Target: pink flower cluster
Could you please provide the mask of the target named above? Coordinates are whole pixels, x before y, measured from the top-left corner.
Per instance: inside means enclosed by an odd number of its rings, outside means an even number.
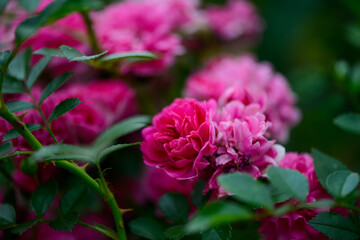
[[[212,154],[216,149],[214,144],[215,140],[215,128],[212,122],[210,112],[207,110],[205,105],[200,103],[193,99],[176,99],[170,106],[165,108],[157,115],[153,119],[153,125],[142,130],[144,140],[141,146],[144,156],[145,163],[150,166],[161,167],[170,176],[176,179],[181,180],[194,178],[198,176],[200,171],[207,167],[210,163],[203,157]]]
[[[205,100],[213,98],[220,101],[222,105],[231,100],[236,99],[241,101],[245,104],[254,103],[258,103],[267,120],[272,123],[268,131],[278,140],[283,142],[288,139],[289,131],[290,127],[294,126],[300,119],[300,111],[294,106],[295,100],[295,95],[291,90],[285,78],[281,75],[274,72],[271,65],[267,63],[258,63],[253,56],[249,55],[238,57],[223,57],[212,60],[201,70],[188,78],[185,90],[185,96],[195,98],[199,100]]]
[[[84,144],[91,143],[91,141],[108,127],[116,122],[132,115],[136,113],[135,92],[124,83],[116,80],[99,80],[86,84],[75,84],[54,93],[47,98],[40,107],[47,119],[55,107],[62,101],[68,98],[79,98],[82,103],[75,108],[51,123],[51,128],[57,140],[72,144]],[[37,185],[36,181],[31,181],[30,177],[23,174],[20,170],[16,170],[14,177],[18,184],[28,191],[33,191]],[[44,124],[38,110],[32,109],[27,112],[23,118],[24,123],[29,124]],[[33,132],[34,136],[44,145],[54,144],[54,141],[46,129],[41,129]],[[12,141],[15,150],[29,150],[31,149],[23,137],[18,137]],[[39,167],[40,180],[44,180],[49,179],[54,172],[48,168],[43,171]],[[1,118],[0,138],[2,138],[4,134],[12,128],[5,120]],[[29,97],[25,95],[21,95],[11,98],[14,100],[31,101]],[[33,96],[37,99],[41,96],[41,88],[34,88],[32,92]],[[71,131],[64,131],[64,129],[71,129]]]
[[[275,165],[277,160],[281,158],[282,151],[274,145],[275,141],[271,141],[266,138],[266,131],[268,126],[258,104],[251,104],[247,106],[238,100],[231,101],[224,106],[220,106],[213,100],[201,102],[189,98],[184,99],[176,99],[170,106],[163,109],[153,120],[153,126],[145,128],[142,132],[144,140],[141,146],[144,156],[145,164],[163,169],[169,176],[178,180],[193,179],[202,176],[208,181],[208,189],[215,190],[217,197],[225,194],[218,186],[216,180],[217,176],[224,173],[239,171],[251,173],[255,178],[263,175],[268,166]]]
[[[102,48],[107,50],[111,53],[120,53],[126,51],[151,51],[157,55],[158,59],[144,63],[139,63],[123,68],[123,71],[135,73],[139,75],[150,75],[159,73],[174,63],[175,57],[183,52],[180,37],[172,32],[178,25],[183,23],[182,15],[177,11],[173,14],[168,4],[175,5],[181,1],[162,1],[155,5],[153,1],[126,1],[110,5],[104,10],[94,15],[95,29],[98,39]]]
[[[205,10],[205,14],[209,25],[222,39],[227,40],[233,40],[240,37],[249,38],[253,39],[258,37],[258,35],[262,32],[263,28],[263,24],[253,4],[245,0],[231,0],[224,6],[212,6]]]
[[[302,210],[295,212],[289,213],[279,218],[269,217],[261,220],[261,225],[258,231],[263,234],[267,240],[277,240],[300,239],[328,239],[321,233],[311,227],[308,222],[322,210],[316,209],[310,209],[306,210]],[[332,198],[321,186],[316,176],[312,157],[307,154],[288,153],[279,163],[280,167],[296,170],[300,172],[307,177],[309,184],[309,193],[307,198],[307,202],[314,202],[321,199]]]

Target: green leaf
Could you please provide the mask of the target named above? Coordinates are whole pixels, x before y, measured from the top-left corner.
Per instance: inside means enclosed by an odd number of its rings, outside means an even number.
[[[272,185],[276,187],[281,192],[290,194],[293,197],[301,201],[301,202],[305,202],[309,191],[309,186],[307,178],[299,172],[291,169],[287,169],[274,166],[272,166],[267,170],[267,174]]]
[[[58,118],[63,115],[69,111],[73,109],[81,103],[81,101],[77,98],[68,98],[57,105],[51,114],[48,121],[50,122]]]
[[[32,52],[30,48],[28,48],[24,50],[16,55],[9,65],[8,71],[10,75],[18,79],[23,80],[25,79],[29,71],[30,66],[31,52]]]
[[[16,43],[21,43],[33,34],[39,29],[46,24],[50,24],[60,19],[65,17],[69,14],[73,12],[80,11],[86,11],[93,10],[101,8],[102,4],[100,0],[57,0],[50,3],[44,10],[40,12],[37,16],[31,17],[25,20],[18,25],[15,32],[16,38]]]
[[[140,60],[149,60],[156,59],[157,57],[156,55],[150,52],[144,51],[140,52],[126,52],[111,54],[104,57],[97,61],[103,62],[116,61],[124,60],[125,59],[134,58]]]
[[[41,49],[40,49],[34,52],[33,54],[38,55],[42,55],[52,57],[61,57],[65,58],[65,56],[61,51],[60,49],[48,48],[43,48]]]
[[[105,149],[99,153],[97,158],[100,159],[101,159],[107,155],[112,153],[113,152],[117,151],[130,147],[130,146],[141,145],[141,142],[134,142],[136,143],[124,144],[117,144],[109,147]]]
[[[160,198],[158,204],[160,209],[166,217],[172,220],[176,223],[184,223],[187,221],[189,213],[189,205],[187,200],[185,196],[179,193],[167,193]]]
[[[11,232],[14,234],[21,235],[29,229],[34,226],[38,223],[38,220],[31,220],[33,221],[29,221],[24,223],[19,224],[15,227],[11,229]]]
[[[197,181],[192,192],[191,193],[191,199],[194,205],[198,208],[200,208],[206,201],[207,203],[207,197],[203,195],[203,191],[207,183],[203,180],[201,179]]]
[[[11,102],[7,102],[6,105],[11,112],[14,113],[23,111],[28,110],[34,108],[34,105],[29,102],[23,101],[13,101]]]
[[[29,158],[33,162],[42,161],[45,159],[49,159],[50,157],[54,157],[59,156],[66,157],[66,154],[74,154],[74,158],[76,156],[82,156],[90,158],[96,154],[92,149],[82,147],[74,145],[66,144],[56,144],[54,145],[48,145],[43,147],[37,151],[32,154]]]
[[[70,61],[73,61],[71,60],[78,57],[82,57],[85,55],[76,49],[72,47],[65,45],[63,45],[59,47],[61,52],[62,52],[65,57]]]
[[[273,209],[273,202],[271,196],[270,190],[263,183],[259,182],[254,179],[249,175],[242,173],[235,172],[237,173],[224,174],[219,176],[217,179],[218,182],[222,188],[234,195],[234,197],[251,205],[257,207],[265,207],[269,209]]]
[[[229,240],[231,237],[231,231],[232,229],[230,224],[223,224],[218,226],[217,226],[205,231],[201,233],[202,239],[203,240]]]
[[[291,194],[282,192],[278,189],[271,185],[270,184],[271,192],[271,196],[273,200],[273,203],[279,203],[284,202],[288,200],[292,197]]]
[[[76,183],[72,185],[72,186],[63,196],[60,202],[60,207],[63,214],[65,214],[65,215],[74,210],[78,210],[78,207],[82,202],[87,195],[89,188],[83,184],[79,183]]]
[[[184,226],[182,225],[176,225],[168,228],[164,231],[164,236],[166,239],[173,240],[180,240],[185,237]]]
[[[51,56],[47,56],[45,57],[44,57],[35,64],[35,65],[30,72],[26,83],[28,89],[31,89],[40,75],[46,67],[50,62],[52,58]]]
[[[16,219],[15,211],[13,206],[9,204],[3,203],[5,204],[0,204],[0,227],[2,227],[11,224],[15,223]]]
[[[21,171],[26,174],[32,176],[36,176],[38,172],[37,173],[38,168],[37,164],[33,162],[30,161],[29,158],[26,158],[22,160],[20,166]]]
[[[101,224],[97,223],[94,222],[92,226],[92,228],[96,229],[99,232],[111,238],[112,239],[117,239],[118,237],[117,238],[117,233],[113,230]]]
[[[41,185],[32,193],[30,203],[32,208],[39,217],[42,217],[46,212],[49,208],[54,200],[58,190],[58,184],[53,181],[49,181]]]
[[[138,218],[134,220],[129,223],[130,231],[135,234],[150,240],[162,240],[163,238],[163,226],[158,222],[155,219],[142,217],[144,218]]]
[[[134,117],[128,118],[124,120],[119,123],[114,125],[101,134],[95,141],[93,145],[96,148],[100,148],[100,149],[109,145],[118,138],[133,132],[141,129],[146,126],[150,122],[150,118],[147,116],[136,116]]]
[[[59,161],[67,160],[68,161],[80,161],[95,162],[96,159],[83,154],[59,154],[61,155],[51,156],[47,157],[39,161],[42,162]]]
[[[11,51],[9,50],[4,51],[0,52],[0,68],[4,67],[11,55]],[[1,13],[1,9],[0,11]]]
[[[70,78],[73,73],[65,73],[59,76],[49,83],[43,91],[40,98],[39,103],[40,104],[50,95],[61,86]]]
[[[248,220],[252,218],[253,214],[243,207],[238,204],[231,202],[213,202],[206,206],[197,213],[190,221],[186,226],[185,230],[189,233],[194,233],[204,231],[214,226],[221,224],[230,222]]]
[[[345,166],[340,162],[334,158],[331,157],[313,148],[312,152],[312,156],[313,156],[316,175],[320,182],[323,187],[328,191],[326,183],[327,177],[333,173],[333,172],[341,170],[347,170],[346,166]]]
[[[4,9],[5,9],[7,4],[9,0],[0,0],[0,13],[2,13]]]
[[[336,199],[345,197],[355,190],[357,186],[359,183],[359,174],[346,170],[341,170],[333,173],[327,177],[326,184],[330,194]]]
[[[12,143],[10,142],[6,142],[8,143],[4,143],[0,145],[0,156],[3,156],[8,153],[12,151],[13,147]]]
[[[308,222],[316,230],[322,233],[326,236],[332,239],[339,240],[354,240],[359,238],[360,236],[359,230],[353,222],[347,218],[339,214],[331,212],[322,212]]]
[[[75,211],[72,211],[65,215],[63,215],[51,221],[50,224],[49,224],[52,229],[62,231],[72,231],[72,230],[75,226],[76,223],[79,216],[79,213]]]
[[[350,70],[349,64],[345,61],[341,60],[342,61],[338,61],[335,65],[335,68],[334,68],[336,76],[340,79],[342,80],[346,78],[349,74]]]
[[[311,202],[303,205],[300,207],[308,209],[315,208],[322,209],[326,209],[334,207],[336,204],[337,203],[333,200],[329,199],[323,199],[315,202]]]
[[[40,1],[41,0],[18,0],[19,5],[27,11],[30,12],[34,12]]]
[[[341,115],[334,119],[334,124],[339,127],[349,132],[360,135],[360,114],[350,113],[345,114]]]
[[[25,91],[25,89],[23,85],[23,82],[7,74],[6,73],[5,78],[3,85],[3,93],[24,93]]]
[[[19,132],[15,129],[12,129],[6,133],[3,138],[3,142],[5,142],[16,138],[20,136],[21,136]],[[39,124],[26,124],[26,126],[30,132],[32,132],[40,129],[44,127],[43,126]]]
[[[82,53],[76,49],[72,47],[66,45],[62,45],[61,47],[60,45],[60,49],[63,54],[70,62],[73,61],[86,61],[95,59],[100,57],[109,52],[107,51],[105,51],[101,53],[95,55],[89,56],[87,56]]]

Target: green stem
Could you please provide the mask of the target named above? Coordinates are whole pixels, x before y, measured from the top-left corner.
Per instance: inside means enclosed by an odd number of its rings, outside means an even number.
[[[87,28],[89,40],[91,46],[94,52],[97,53],[101,52],[101,50],[97,41],[97,39],[92,25],[93,25],[92,21],[89,15],[89,13],[88,11],[85,11],[81,12],[81,14],[82,16]]]
[[[102,189],[103,187],[103,192],[105,193],[105,197],[104,199],[108,204],[113,214],[117,231],[118,237],[119,239],[126,240],[127,238],[121,211],[112,192],[109,189],[107,183],[103,175],[103,173],[100,166],[100,164],[98,161],[97,166],[99,173],[101,184]]]
[[[17,151],[13,153],[5,156],[0,157],[0,160],[6,159],[10,157],[13,157],[21,155],[30,155],[34,152],[30,151]]]
[[[102,197],[104,198],[105,196],[98,183],[85,172],[85,170],[74,163],[73,163],[66,161],[56,161],[55,165],[56,165],[67,170],[73,174],[81,179],[86,184],[94,190]]]
[[[49,121],[46,119],[44,114],[43,113],[39,104],[32,95],[30,90],[27,87],[25,83],[24,86],[24,87],[27,93],[30,97],[32,100],[33,104],[35,107],[35,108],[39,113],[41,117],[44,122],[46,128],[50,135],[53,139],[56,144],[60,144],[59,143],[57,139],[53,133],[51,129]]]
[[[109,189],[99,166],[99,170],[102,186],[99,186],[99,184],[85,172],[85,170],[77,165],[66,161],[57,161],[56,165],[67,170],[73,174],[81,179],[86,184],[97,192],[108,204],[113,214],[118,235],[119,239],[123,240],[127,239],[122,217],[122,214],[112,193]],[[41,144],[27,128],[25,124],[20,121],[15,115],[11,113],[4,104],[4,108],[0,110],[0,115],[5,119],[21,134],[34,150],[39,150],[42,146]]]
[[[6,106],[5,103],[2,108],[1,110],[0,108],[0,115],[12,125],[25,139],[34,150],[39,150],[42,146],[42,145],[27,128],[25,124],[17,117],[12,113],[9,110]]]

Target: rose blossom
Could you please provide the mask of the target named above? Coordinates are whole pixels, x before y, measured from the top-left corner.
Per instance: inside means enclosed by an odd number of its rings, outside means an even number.
[[[258,231],[263,234],[267,240],[277,240],[300,239],[328,239],[321,233],[311,227],[308,222],[323,210],[317,209],[307,209],[290,213],[278,218],[268,217],[261,220],[261,225]],[[309,193],[307,197],[307,202],[314,202],[320,199],[332,198],[323,188],[320,184],[316,176],[312,157],[308,154],[287,153],[283,159],[279,162],[279,166],[285,168],[296,170],[302,173],[308,179],[309,185]]]
[[[255,38],[261,33],[263,29],[263,25],[261,20],[253,4],[245,0],[231,0],[224,6],[212,6],[205,10],[205,14],[207,18],[209,26],[223,39],[226,40],[232,40],[239,37],[246,37]]]
[[[165,108],[153,118],[153,125],[142,130],[142,134],[144,138],[141,147],[144,156],[144,160],[147,165],[161,168],[170,176],[179,180],[191,179],[197,177],[200,171],[209,165],[208,161],[204,157],[212,153],[217,149],[214,145],[215,135],[215,129],[209,113],[206,108],[206,102],[200,103],[193,99],[185,98],[187,99],[177,99],[169,106]]]
[[[110,53],[119,53],[127,51],[149,51],[155,53],[158,57],[158,59],[142,63],[137,63],[123,68],[123,72],[133,72],[139,75],[151,75],[159,73],[174,63],[175,57],[183,52],[179,36],[171,32],[174,27],[174,22],[172,18],[173,14],[169,14],[169,8],[162,5],[164,4],[155,4],[150,1],[123,1],[125,2],[116,3],[109,6],[104,10],[98,13],[94,14],[94,27],[100,44],[103,49],[109,50]]]
[[[275,140],[268,140],[266,136],[267,129],[271,124],[265,120],[265,116],[260,111],[260,106],[257,104],[244,105],[241,101],[234,100],[221,107],[220,105],[219,113],[214,117],[216,124],[216,137],[215,144],[217,148],[216,152],[208,159],[214,172],[208,182],[208,188],[216,191],[219,198],[227,193],[219,187],[216,180],[220,174],[232,172],[245,172],[251,174],[255,179],[264,175],[267,168],[272,165],[277,165],[277,163],[283,156],[283,149],[280,145],[275,145]]]
[[[199,100],[206,100],[212,98],[219,100],[229,88],[233,88],[233,92],[227,93],[229,95],[223,99],[222,104],[226,103],[226,99],[231,100],[240,97],[248,101],[243,103],[258,103],[262,108],[262,112],[266,115],[266,120],[271,122],[272,124],[268,131],[277,139],[284,142],[288,137],[290,127],[294,126],[300,120],[300,112],[294,105],[296,99],[285,78],[281,75],[273,71],[272,66],[268,63],[258,63],[253,56],[249,55],[239,57],[223,57],[212,60],[201,70],[188,78],[185,90],[185,96],[195,98]],[[252,99],[244,98],[244,94],[235,93],[240,86],[247,95],[251,95]]]

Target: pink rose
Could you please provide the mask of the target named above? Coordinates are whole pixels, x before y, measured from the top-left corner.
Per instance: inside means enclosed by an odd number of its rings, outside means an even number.
[[[144,138],[141,148],[144,155],[144,160],[147,165],[162,168],[170,176],[179,180],[190,179],[197,177],[200,171],[209,165],[208,161],[204,157],[213,153],[217,149],[214,145],[215,135],[215,130],[209,114],[207,111],[205,103],[202,104],[193,99],[176,99],[171,105],[163,109],[161,113],[157,114],[153,119],[153,125],[142,130],[142,134]]]
[[[215,144],[218,150],[208,158],[212,168],[213,172],[208,181],[208,189],[217,190],[217,196],[220,197],[227,194],[223,189],[219,188],[217,181],[217,177],[222,174],[232,172],[245,172],[251,174],[255,179],[264,175],[267,168],[272,165],[277,165],[277,161],[281,159],[283,155],[283,149],[280,145],[275,145],[275,141],[267,139],[267,128],[271,125],[266,120],[264,114],[261,113],[259,104],[253,104],[245,105],[240,101],[235,100],[228,103],[224,106],[219,105],[219,109],[214,118],[216,123],[216,137]]]
[[[266,117],[266,120],[271,122],[271,126],[269,127],[269,131],[273,137],[280,141],[284,142],[288,139],[289,129],[297,123],[300,119],[300,112],[294,105],[296,100],[295,95],[291,90],[285,78],[281,75],[274,72],[271,65],[267,63],[259,63],[250,55],[246,55],[239,57],[223,57],[212,60],[201,70],[188,78],[185,90],[185,96],[195,98],[199,100],[207,100],[212,98],[217,99],[222,106],[232,100],[238,100],[247,105],[252,103],[256,103],[260,105],[262,111]]]
[[[110,53],[120,53],[126,51],[149,51],[155,53],[159,58],[148,62],[134,64],[121,68],[124,73],[133,72],[139,75],[149,75],[158,74],[174,63],[175,57],[183,52],[179,36],[171,32],[174,27],[174,22],[169,14],[169,8],[164,6],[164,4],[155,4],[150,1],[126,1],[118,3],[112,4],[102,11],[94,14],[95,31],[101,46],[104,50],[109,50]]]
[[[227,40],[232,40],[239,37],[246,37],[255,38],[262,32],[263,28],[263,24],[253,4],[247,1],[243,0],[231,0],[224,6],[212,6],[206,9],[206,15],[208,22],[210,26],[222,39]]]
[[[278,218],[268,217],[261,220],[261,225],[259,229],[259,232],[264,235],[266,240],[279,240],[302,239],[329,239],[321,233],[311,227],[308,222],[320,212],[325,210],[323,209],[307,209],[305,210],[301,210],[294,212],[285,214],[284,216]],[[307,197],[307,202],[314,202],[320,199],[332,198],[323,188],[320,184],[315,173],[312,157],[308,154],[287,153],[283,159],[279,162],[279,166],[285,168],[296,170],[300,172],[307,177],[309,184],[309,193]],[[344,212],[343,210],[339,210],[340,212]]]

